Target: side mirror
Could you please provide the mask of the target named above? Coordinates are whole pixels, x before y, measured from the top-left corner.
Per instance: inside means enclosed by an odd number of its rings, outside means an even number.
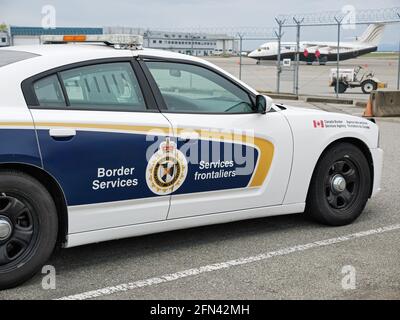
[[[259,113],[264,114],[270,111],[272,107],[273,103],[273,101],[270,97],[263,95],[257,95],[256,100],[256,109],[258,112]]]

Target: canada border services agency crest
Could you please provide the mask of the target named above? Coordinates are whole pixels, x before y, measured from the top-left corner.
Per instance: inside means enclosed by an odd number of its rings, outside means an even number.
[[[167,137],[166,140],[160,144],[159,149],[149,160],[146,170],[146,181],[149,188],[152,192],[158,195],[167,195],[177,190],[183,183],[187,175],[188,168],[187,161],[183,153],[177,149],[176,144]]]

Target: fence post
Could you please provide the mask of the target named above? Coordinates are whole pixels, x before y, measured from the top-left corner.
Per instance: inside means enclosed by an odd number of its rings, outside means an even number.
[[[277,93],[280,93],[280,79],[282,70],[281,65],[281,48],[282,30],[282,26],[284,22],[284,20],[278,20],[276,17],[275,19],[278,24],[278,33],[275,32],[276,37],[277,35],[278,40],[278,44],[277,63],[277,78],[276,89]]]
[[[151,46],[150,41],[151,31],[148,29],[146,33],[147,35],[147,40],[148,48],[152,47]]]
[[[194,44],[193,45],[194,38],[193,34],[188,35],[190,36],[191,42],[191,54],[189,55],[193,56]]]
[[[296,95],[298,95],[299,87],[299,72],[300,52],[299,54],[300,46],[300,33],[301,23],[303,22],[304,18],[300,20],[295,19],[294,17],[293,19],[297,26],[296,27],[297,31],[296,36],[296,49],[295,58],[296,62],[294,75],[293,92]]]
[[[398,60],[398,67],[397,82],[397,90],[400,90],[400,39],[399,41],[399,45]],[[400,20],[400,13],[397,13],[397,14]]]
[[[336,98],[339,98],[339,78],[340,60],[340,43],[341,29],[341,25],[342,19],[339,19],[335,17],[334,19],[336,20],[337,24],[337,65],[336,84]]]
[[[242,34],[238,34],[240,41],[240,45],[239,45],[240,47],[239,52],[240,50],[239,55],[240,59],[239,64],[239,78],[241,81],[242,77],[242,48],[243,36]]]

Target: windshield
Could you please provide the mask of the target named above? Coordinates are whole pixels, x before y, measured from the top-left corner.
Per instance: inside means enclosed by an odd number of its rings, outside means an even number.
[[[35,57],[40,55],[22,51],[4,50],[0,50],[0,67],[2,67],[10,64],[28,59]]]

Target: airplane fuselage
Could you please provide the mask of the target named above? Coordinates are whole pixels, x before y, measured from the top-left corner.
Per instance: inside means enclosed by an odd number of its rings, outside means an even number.
[[[337,60],[337,43],[331,42],[300,42],[299,51],[299,60],[310,63],[317,61],[323,63]],[[339,58],[341,61],[351,59],[368,53],[377,51],[377,46],[369,46],[364,44],[347,42],[340,43]],[[276,61],[278,58],[278,43],[268,43],[250,53],[248,57],[259,60],[269,60]],[[296,42],[285,42],[281,44],[281,60],[286,59],[296,60]]]

